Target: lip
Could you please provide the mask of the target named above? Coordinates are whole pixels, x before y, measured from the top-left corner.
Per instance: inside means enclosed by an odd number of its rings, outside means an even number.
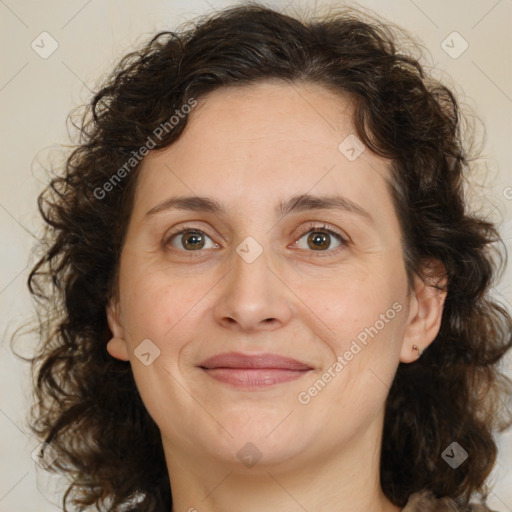
[[[216,380],[232,386],[248,390],[254,390],[298,379],[314,369],[311,366],[292,358],[281,356],[277,354],[255,354],[251,355],[233,352],[216,355],[204,361],[198,365],[205,373]]]
[[[199,366],[208,369],[222,368],[241,369],[272,369],[295,370],[309,370],[313,368],[306,364],[292,358],[281,356],[277,354],[246,354],[235,352],[229,352],[216,355],[202,362]]]

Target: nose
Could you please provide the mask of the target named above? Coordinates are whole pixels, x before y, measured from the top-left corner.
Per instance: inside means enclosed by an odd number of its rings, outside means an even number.
[[[231,268],[220,284],[221,290],[215,309],[215,320],[224,327],[235,329],[245,332],[263,330],[267,331],[279,328],[289,322],[292,315],[292,300],[293,294],[273,264],[269,255],[270,250],[265,249],[254,261],[250,262],[234,251]]]

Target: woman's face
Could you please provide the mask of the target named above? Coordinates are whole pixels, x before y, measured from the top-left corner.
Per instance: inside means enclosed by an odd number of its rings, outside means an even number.
[[[419,310],[415,294],[408,295],[399,224],[386,183],[390,176],[389,162],[359,146],[354,136],[349,102],[314,84],[266,83],[218,90],[200,99],[180,140],[164,150],[150,153],[142,163],[132,213],[120,262],[119,300],[107,308],[113,338],[107,347],[112,356],[130,361],[141,398],[161,431],[166,455],[179,461],[180,454],[203,461],[230,464],[295,464],[323,460],[368,439],[377,439],[382,423],[385,400],[399,361],[409,362],[417,358],[411,346],[419,341],[415,320]],[[245,361],[229,356],[207,364],[206,359],[229,353],[250,356]],[[194,197],[173,209],[171,199]],[[223,210],[211,211],[201,198],[206,198]],[[300,365],[289,365],[278,357],[295,359]],[[311,196],[294,202],[292,197]],[[320,204],[330,198],[333,204]],[[267,359],[254,356],[274,355]]]

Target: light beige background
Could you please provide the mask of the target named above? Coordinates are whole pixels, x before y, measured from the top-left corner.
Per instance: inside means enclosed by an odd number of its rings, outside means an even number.
[[[72,108],[87,102],[105,74],[119,58],[158,30],[171,29],[181,22],[214,9],[237,3],[218,0],[123,0],[48,0],[44,1],[0,0],[0,108],[1,113],[0,218],[2,250],[0,256],[0,297],[2,342],[0,346],[0,512],[46,512],[60,510],[59,479],[48,477],[32,460],[31,453],[38,443],[30,434],[25,421],[30,391],[27,366],[12,355],[8,342],[10,334],[33,311],[26,282],[35,235],[40,232],[40,223],[36,209],[36,196],[47,179],[43,166],[50,162],[51,147],[69,142],[66,129],[66,117]],[[436,74],[453,86],[462,101],[473,108],[485,125],[487,140],[479,162],[486,173],[473,183],[473,206],[491,214],[499,224],[507,247],[511,251],[512,221],[512,154],[512,80],[511,63],[512,41],[512,0],[361,0],[360,4],[409,29],[423,44],[427,52],[427,64],[437,67]],[[489,481],[493,484],[492,507],[501,512],[512,512],[512,432],[499,438],[500,449],[499,462]],[[43,31],[50,33],[60,46],[49,58],[43,60],[30,46]],[[510,310],[512,301],[512,272],[510,264],[495,294]],[[276,1],[267,3],[281,8],[306,7],[311,11],[330,2]],[[469,48],[457,58],[447,54],[440,45],[455,30],[464,38],[447,39],[454,53],[467,42]],[[18,343],[19,350],[28,349],[32,340],[25,336]]]

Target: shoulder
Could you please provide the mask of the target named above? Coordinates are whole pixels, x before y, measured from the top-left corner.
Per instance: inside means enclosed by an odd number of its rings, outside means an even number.
[[[470,504],[468,509],[463,510],[457,506],[456,502],[450,498],[436,498],[428,489],[411,495],[406,505],[402,510],[402,512],[495,512],[484,505],[478,504]]]

